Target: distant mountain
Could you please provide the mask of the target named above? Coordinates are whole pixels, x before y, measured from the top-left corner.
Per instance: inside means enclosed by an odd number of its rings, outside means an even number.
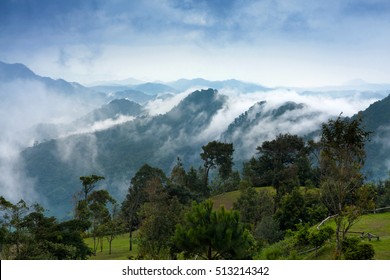
[[[140,84],[132,87],[132,89],[143,92],[150,95],[154,95],[170,93],[176,93],[179,91],[178,90],[167,85],[159,83],[149,83]]]
[[[97,92],[99,92],[107,94],[108,96],[113,93],[122,91],[131,90],[131,86],[125,85],[99,85],[95,86],[90,86],[89,88]]]
[[[144,104],[149,101],[154,99],[156,97],[151,95],[150,95],[138,90],[131,89],[127,89],[127,90],[113,92],[108,95],[109,98],[122,99],[124,98],[135,102],[140,104]]]
[[[233,79],[221,81],[211,81],[199,78],[196,79],[181,79],[167,84],[181,91],[183,91],[192,88],[213,88],[219,90],[228,88],[233,89],[239,90],[241,92],[246,92],[265,91],[271,89],[257,84],[244,82],[237,80]]]
[[[0,81],[3,83],[9,83],[16,82],[21,83],[24,81],[33,81],[41,83],[45,86],[47,90],[66,95],[93,95],[97,96],[96,92],[81,85],[77,83],[71,83],[64,80],[60,79],[55,80],[50,78],[37,75],[23,64],[11,64],[0,62]]]

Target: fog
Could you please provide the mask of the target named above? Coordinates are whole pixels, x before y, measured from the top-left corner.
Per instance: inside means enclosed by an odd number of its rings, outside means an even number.
[[[28,147],[34,145],[37,139],[43,140],[34,127],[40,123],[53,124],[61,128],[61,124],[67,124],[67,129],[60,130],[57,135],[60,139],[57,143],[56,149],[59,159],[64,162],[76,161],[79,167],[92,166],[96,169],[101,169],[96,160],[99,154],[96,143],[96,137],[93,132],[104,130],[123,123],[134,121],[136,117],[118,116],[114,119],[108,119],[90,124],[86,127],[72,126],[72,122],[101,105],[100,100],[85,100],[50,91],[40,82],[19,80],[11,83],[0,84],[0,154],[0,194],[14,203],[22,198],[30,202],[45,203],[45,198],[38,195],[35,184],[35,179],[27,176],[19,152]],[[162,144],[159,150],[162,153],[173,151],[179,146],[188,145],[196,145],[200,147],[210,141],[223,139],[222,135],[236,118],[251,108],[251,113],[247,116],[254,118],[256,113],[261,111],[265,116],[245,132],[238,128],[229,139],[236,143],[235,147],[237,159],[247,159],[254,155],[256,147],[266,140],[270,140],[280,133],[289,133],[303,135],[316,130],[320,128],[321,123],[339,115],[350,116],[364,109],[378,99],[360,94],[352,94],[348,96],[337,97],[316,93],[305,95],[293,90],[279,89],[261,92],[255,92],[243,93],[233,89],[221,89],[218,93],[227,97],[222,107],[212,118],[211,122],[201,131],[194,131],[190,134],[183,129],[177,138],[169,140]],[[144,108],[151,117],[169,112],[196,88],[171,96],[166,96],[148,102]],[[298,109],[289,111],[275,119],[266,115],[289,101],[304,105]],[[89,155],[87,158],[79,158],[77,147],[80,141]],[[170,127],[159,127],[147,132],[151,137],[155,137],[155,131],[169,131]],[[197,119],[205,118],[206,114],[198,114]],[[261,101],[266,101],[263,105],[256,104]]]
[[[43,83],[35,80],[12,80],[14,81],[0,83],[0,174],[0,195],[13,202],[17,202],[22,198],[30,203],[35,202],[44,203],[44,198],[37,195],[34,182],[34,178],[29,178],[26,174],[23,163],[20,157],[20,152],[27,147],[31,146],[41,137],[35,126],[42,123],[58,125],[70,122],[82,116],[94,108],[96,104],[75,96],[71,97],[48,89]]]

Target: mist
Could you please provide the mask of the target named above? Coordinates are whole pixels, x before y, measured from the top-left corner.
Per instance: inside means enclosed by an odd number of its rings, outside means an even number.
[[[20,155],[22,150],[35,144],[39,136],[35,126],[42,123],[58,125],[56,124],[68,123],[90,111],[94,104],[85,102],[82,98],[68,96],[48,89],[44,84],[38,81],[30,80],[14,80],[11,82],[0,83],[0,129],[2,133],[0,135],[0,174],[0,195],[13,202],[23,199],[29,202],[35,202],[44,203],[44,197],[39,196],[36,191],[35,180],[27,176]]]
[[[28,177],[19,153],[26,148],[38,144],[37,140],[44,141],[43,136],[35,127],[40,124],[51,124],[60,129],[53,134],[53,138],[58,138],[56,145],[56,155],[61,162],[77,162],[80,171],[90,168],[97,170],[102,169],[97,160],[100,152],[97,147],[95,132],[104,130],[128,122],[137,121],[136,117],[119,115],[112,119],[103,120],[83,126],[72,125],[74,121],[102,105],[103,100],[91,100],[90,95],[88,100],[48,90],[42,82],[18,80],[13,82],[0,84],[0,128],[2,132],[0,136],[0,194],[12,202],[16,202],[22,198],[30,202],[45,203],[45,199],[36,188],[35,179]],[[295,90],[279,89],[255,92],[243,92],[233,89],[220,89],[219,94],[225,96],[222,108],[214,115],[209,123],[199,131],[188,132],[184,128],[175,139],[170,138],[162,144],[155,156],[160,157],[165,153],[174,153],[177,148],[190,145],[200,147],[213,140],[230,141],[235,143],[235,160],[246,160],[255,154],[256,148],[264,141],[274,139],[279,133],[290,133],[302,136],[319,129],[322,123],[341,114],[345,116],[351,116],[364,109],[378,99],[359,93],[347,95],[328,95],[319,93],[303,94]],[[141,123],[155,116],[167,113],[197,88],[192,88],[178,94],[159,97],[145,104],[144,109],[150,118],[137,120]],[[224,139],[224,134],[229,126],[235,119],[249,110],[248,116],[253,119],[260,110],[264,116],[248,131],[237,129],[229,139]],[[294,102],[301,105],[299,109],[288,111],[276,118],[272,118],[270,113],[287,102]],[[170,131],[171,127],[153,127],[143,135],[132,134],[132,138],[155,137],[155,132]],[[80,158],[77,151],[81,147],[88,153],[88,157]],[[200,120],[207,116],[200,114],[195,117]],[[120,181],[116,185],[128,186]],[[183,159],[193,161],[193,158]]]

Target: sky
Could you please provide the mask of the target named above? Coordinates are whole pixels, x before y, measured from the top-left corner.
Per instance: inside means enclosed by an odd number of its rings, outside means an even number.
[[[272,86],[291,86],[310,87],[343,84],[351,80],[360,79],[373,83],[390,83],[390,0],[288,0],[148,0],[144,1],[128,0],[80,0],[0,0],[0,60],[9,63],[22,63],[40,75],[88,84],[93,82],[134,78],[145,81],[171,81],[181,78],[204,78],[212,80],[237,79]]]

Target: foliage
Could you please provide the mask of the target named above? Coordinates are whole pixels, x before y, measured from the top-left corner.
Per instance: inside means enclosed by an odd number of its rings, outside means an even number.
[[[184,252],[185,256],[200,257],[204,259],[243,259],[250,258],[251,253],[251,249],[254,245],[254,240],[249,232],[239,220],[239,213],[236,211],[226,211],[223,207],[218,211],[213,211],[213,206],[212,201],[208,200],[200,204],[194,203],[191,209],[186,215],[183,223],[177,225],[175,234],[173,241],[177,249]]]
[[[84,244],[80,232],[86,226],[79,221],[75,220],[60,223],[53,217],[48,217],[44,216],[44,210],[40,205],[36,204],[29,206],[22,200],[14,205],[0,196],[1,210],[5,213],[3,217],[1,234],[3,247],[2,258],[15,259],[85,259],[93,252]],[[11,249],[16,247],[16,251]]]
[[[82,181],[82,185],[83,187],[82,191],[84,195],[84,200],[87,200],[88,196],[89,193],[96,187],[96,183],[100,181],[106,179],[102,176],[100,176],[93,174],[89,176],[81,176],[80,179]]]
[[[242,222],[246,223],[251,224],[255,227],[263,218],[271,216],[274,214],[274,199],[270,192],[266,190],[261,190],[258,192],[252,187],[248,187],[240,190],[240,196],[234,204],[234,209],[239,211]]]
[[[369,260],[374,258],[375,252],[375,251],[372,245],[368,243],[363,243],[357,238],[344,238],[343,241],[342,251],[346,260]]]
[[[305,219],[305,202],[304,198],[299,189],[295,188],[291,193],[288,193],[283,196],[280,202],[279,208],[277,210],[275,214],[275,218],[279,221],[281,230],[285,230],[290,229],[295,229],[297,224],[301,224],[306,222]]]
[[[336,256],[340,256],[342,251],[343,242],[349,229],[357,220],[361,214],[363,209],[362,196],[357,196],[357,191],[363,186],[363,176],[360,169],[364,166],[365,153],[364,146],[370,134],[362,128],[362,121],[360,118],[350,121],[339,116],[336,120],[330,120],[322,125],[322,133],[320,143],[322,149],[320,156],[320,163],[322,175],[321,184],[321,193],[323,201],[330,214],[337,215],[335,218],[336,224]]]
[[[259,155],[258,159],[252,158],[249,162],[245,163],[244,168],[246,176],[250,178],[255,186],[266,186],[271,185],[275,187],[278,193],[282,190],[279,188],[284,182],[293,181],[295,185],[303,185],[308,179],[312,179],[312,172],[310,164],[309,155],[310,149],[301,138],[296,135],[285,134],[281,134],[271,141],[264,141],[261,146],[257,146],[257,150]],[[283,192],[277,195],[280,197],[285,193]]]
[[[262,242],[264,244],[272,244],[282,239],[283,237],[283,233],[280,229],[279,221],[275,219],[271,216],[264,216],[266,217],[262,218],[260,222],[259,222],[254,230],[254,237],[258,240]]]
[[[161,169],[155,168],[145,164],[140,168],[131,180],[131,184],[129,188],[127,193],[126,198],[122,203],[121,210],[121,215],[124,221],[126,226],[129,233],[129,250],[132,251],[132,234],[134,229],[138,227],[140,222],[138,213],[140,209],[141,205],[148,201],[148,195],[145,190],[145,187],[151,182],[155,181],[162,185],[166,186],[167,179],[164,173]]]
[[[383,182],[379,182],[379,183],[376,190],[377,193],[376,202],[377,207],[382,208],[380,207],[385,207],[390,206],[390,179],[387,179],[387,180]]]
[[[147,188],[149,201],[142,205],[140,213],[142,221],[139,231],[139,237],[140,241],[139,246],[139,253],[142,258],[153,259],[165,259],[174,258],[172,250],[172,237],[175,231],[175,225],[180,221],[182,206],[176,197],[170,197],[166,189],[156,181],[149,181]]]
[[[205,186],[209,185],[208,184],[208,179],[209,171],[218,167],[218,173],[221,178],[224,179],[228,178],[232,171],[233,161],[233,144],[218,142],[220,141],[213,141],[202,147],[203,152],[200,155],[204,162],[205,174]]]

